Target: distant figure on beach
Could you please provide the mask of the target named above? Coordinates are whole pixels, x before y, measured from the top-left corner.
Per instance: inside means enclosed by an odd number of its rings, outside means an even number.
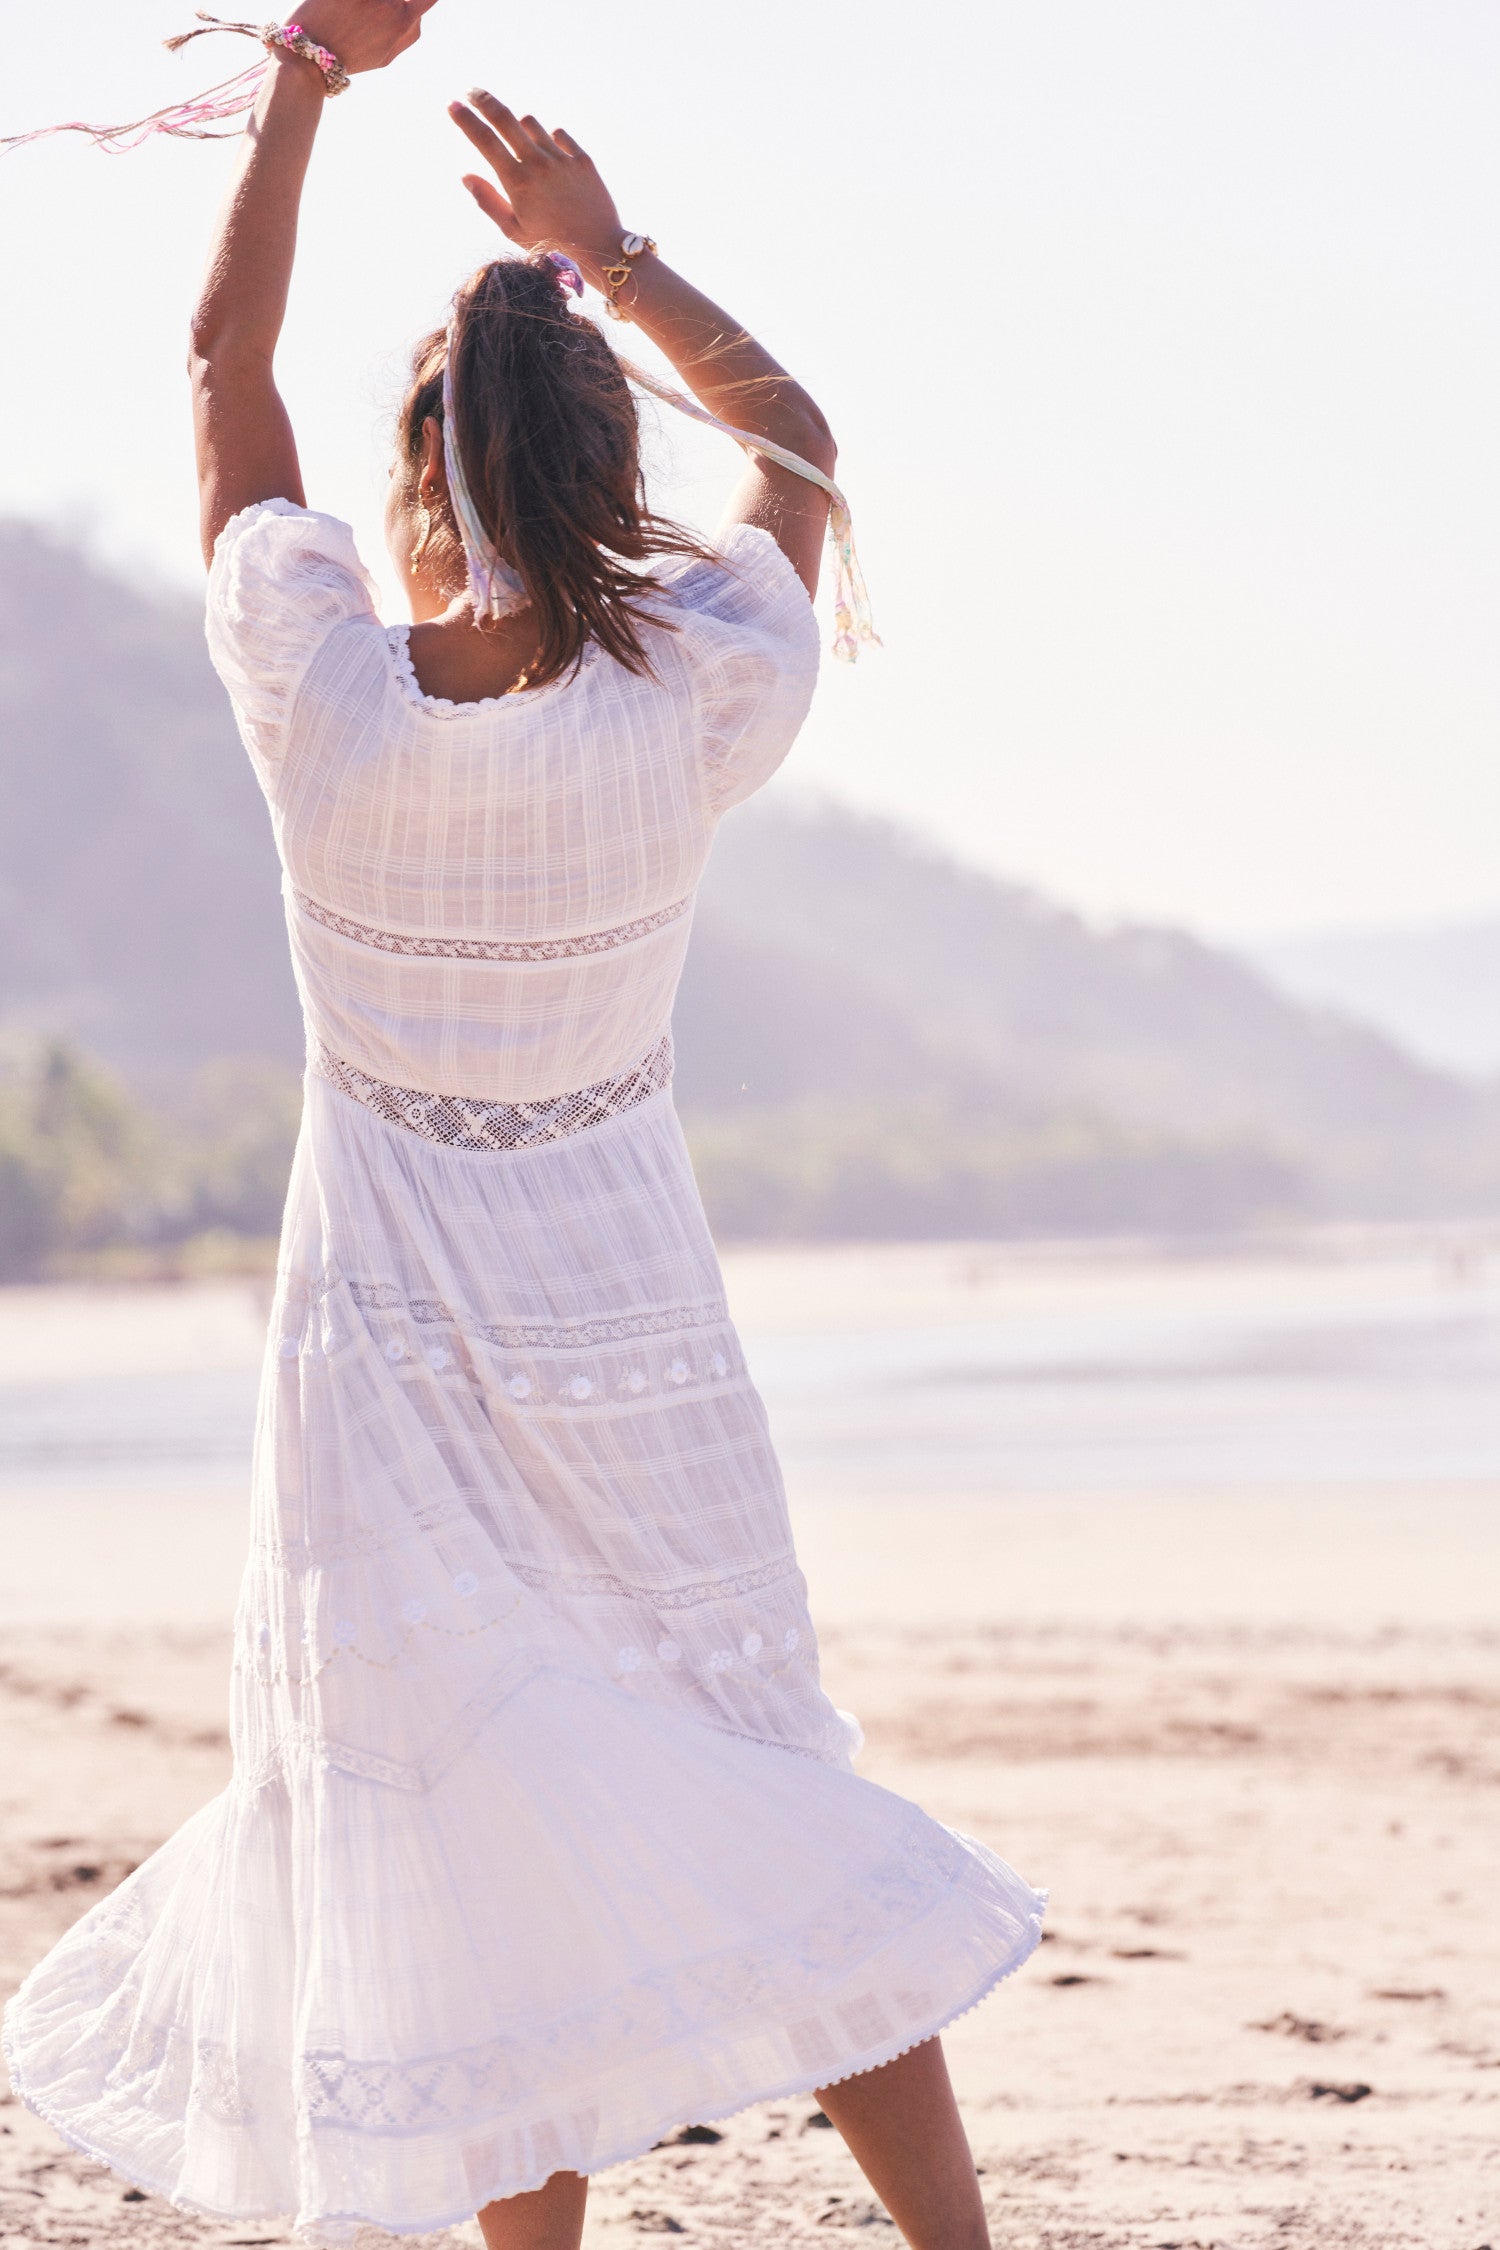
[[[858,1730],[824,1696],[776,1458],[743,1358],[672,1104],[670,1012],[715,825],[780,766],[808,709],[819,659],[813,610],[835,450],[820,410],[764,349],[623,224],[603,178],[577,143],[477,91],[450,113],[489,170],[467,184],[511,248],[471,276],[415,355],[391,470],[386,532],[414,622],[386,627],[346,525],[312,509],[272,366],[293,266],[300,193],[327,95],[411,45],[427,0],[314,0],[276,34],[193,324],[192,361],[211,650],[272,812],[309,1044],[305,1112],[287,1208],[256,1442],[251,1550],[235,1632],[232,1784],[68,1934],[27,1980],[6,2018],[16,2091],[67,2138],[149,2191],[222,2219],[293,2222],[311,2240],[435,2230],[477,2212],[490,2250],[578,2250],[589,2174],[762,2099],[815,2090],[913,2250],[982,2250],[987,2224],[937,2033],[1030,1954],[1042,1898],[997,1857],[850,1771]],[[662,351],[705,409],[758,442],[712,545],[660,518],[643,496],[636,397],[605,332],[577,309],[585,280]]]

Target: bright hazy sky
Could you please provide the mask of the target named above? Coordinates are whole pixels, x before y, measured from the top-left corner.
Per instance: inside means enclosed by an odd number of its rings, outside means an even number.
[[[623,216],[762,334],[827,406],[886,645],[851,672],[831,664],[795,764],[803,781],[914,821],[964,854],[1098,914],[1180,919],[1216,933],[1415,920],[1500,910],[1500,555],[1500,11],[1491,0],[987,0],[981,4],[758,0],[754,7],[589,0],[516,10],[440,0],[417,53],[331,107],[318,154],[282,367],[313,503],[352,519],[374,563],[388,430],[407,347],[493,238],[457,184],[465,153],[442,104],[476,80],[578,133],[615,185]],[[71,141],[0,158],[1,507],[84,525],[111,557],[183,581],[197,573],[183,359],[184,326],[227,150],[172,143],[113,160]],[[79,0],[44,21],[9,0],[2,131],[68,116],[130,115],[242,66],[249,45],[219,38],[169,59],[154,42],[191,20],[191,0]],[[669,417],[656,448],[670,503],[711,522],[735,457]]]

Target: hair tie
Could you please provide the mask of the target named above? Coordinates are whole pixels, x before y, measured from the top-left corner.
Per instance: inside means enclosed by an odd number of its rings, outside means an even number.
[[[552,250],[543,254],[538,261],[539,265],[551,267],[555,271],[565,288],[578,298],[582,298],[585,290],[584,278],[580,268],[572,258],[557,250]]]

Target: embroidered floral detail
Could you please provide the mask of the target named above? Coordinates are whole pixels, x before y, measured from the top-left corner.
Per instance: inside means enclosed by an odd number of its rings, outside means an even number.
[[[465,1570],[454,1577],[452,1582],[454,1593],[463,1599],[471,1598],[478,1590],[480,1580],[472,1570]]]
[[[664,1666],[671,1668],[680,1663],[682,1652],[680,1645],[671,1638],[660,1640],[656,1648],[657,1657]]]
[[[533,1102],[510,1103],[434,1093],[381,1081],[318,1045],[312,1050],[312,1067],[338,1090],[385,1120],[432,1142],[473,1152],[495,1153],[540,1148],[599,1125],[647,1101],[670,1084],[673,1068],[672,1039],[668,1032],[642,1060],[626,1072],[563,1095]]]
[[[629,1674],[639,1669],[643,1661],[641,1651],[635,1646],[625,1646],[618,1651],[616,1662],[618,1670],[622,1673]]]
[[[435,1372],[440,1372],[449,1365],[452,1355],[445,1349],[439,1346],[432,1346],[423,1353],[427,1366]]]
[[[710,1671],[716,1674],[724,1672],[732,1668],[734,1660],[732,1651],[721,1648],[712,1652],[708,1660]]]
[[[357,1636],[356,1623],[351,1619],[344,1618],[335,1622],[332,1635],[334,1644],[339,1647],[346,1647],[353,1644]]]
[[[396,1363],[405,1359],[407,1355],[405,1346],[397,1339],[392,1338],[385,1346],[385,1356],[388,1361]]]
[[[506,1386],[509,1395],[516,1401],[523,1401],[530,1396],[533,1387],[529,1377],[519,1374],[510,1379]]]
[[[761,1653],[764,1643],[762,1635],[758,1632],[751,1632],[742,1641],[741,1652],[745,1659],[752,1660]]]
[[[712,1373],[716,1379],[722,1379],[728,1372],[728,1360],[722,1352],[716,1351],[711,1355],[709,1364]]]
[[[600,954],[634,942],[685,917],[692,909],[691,895],[621,925],[582,934],[530,940],[497,940],[413,935],[367,924],[343,915],[299,892],[294,894],[299,909],[310,918],[339,935],[387,953],[417,957],[506,962],[552,961]]]
[[[783,1650],[788,1655],[794,1654],[800,1644],[800,1632],[795,1628],[788,1628],[783,1637]]]
[[[645,1374],[638,1369],[627,1372],[621,1379],[620,1389],[638,1397],[646,1389],[648,1380]]]
[[[427,1606],[425,1602],[412,1596],[402,1604],[401,1615],[402,1619],[406,1624],[414,1626],[423,1622],[427,1614]]]
[[[580,1375],[573,1378],[568,1387],[569,1393],[574,1400],[582,1402],[591,1396],[594,1387],[590,1378]]]
[[[668,1376],[672,1383],[680,1386],[689,1380],[691,1371],[689,1365],[685,1359],[678,1357],[671,1362],[667,1370]]]

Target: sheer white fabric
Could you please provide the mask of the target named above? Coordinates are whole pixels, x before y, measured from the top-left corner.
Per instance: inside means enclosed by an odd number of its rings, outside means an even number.
[[[284,863],[294,961],[313,1029],[330,1051],[376,1077],[444,1093],[511,1102],[557,1096],[632,1066],[664,1031],[688,943],[691,903],[719,814],[775,771],[806,713],[817,671],[818,631],[801,585],[773,541],[752,528],[735,535],[722,569],[696,561],[660,571],[662,627],[649,633],[658,679],[636,678],[591,649],[575,679],[467,707],[421,695],[411,671],[405,628],[383,628],[346,526],[276,502],[236,521],[221,541],[210,586],[209,641],[270,801]]]
[[[748,1377],[670,1098],[668,1018],[697,882],[718,815],[775,769],[803,717],[817,664],[808,602],[770,540],[742,531],[724,561],[661,572],[656,681],[635,681],[597,654],[557,688],[464,708],[421,697],[340,524],[273,502],[228,527],[211,578],[209,640],[273,811],[313,1061],[289,1199],[255,1452],[252,1547],[236,1629],[233,1785],[80,1923],[27,1980],[6,2018],[16,2090],[70,2138],[151,2190],[220,2216],[290,2219],[311,2238],[434,2229],[564,2168],[588,2172],[643,2150],[672,2126],[872,2066],[929,2035],[1023,1959],[1039,1935],[1040,1898],[997,1858],[847,1770],[858,1731],[826,1699],[765,1413]]]

